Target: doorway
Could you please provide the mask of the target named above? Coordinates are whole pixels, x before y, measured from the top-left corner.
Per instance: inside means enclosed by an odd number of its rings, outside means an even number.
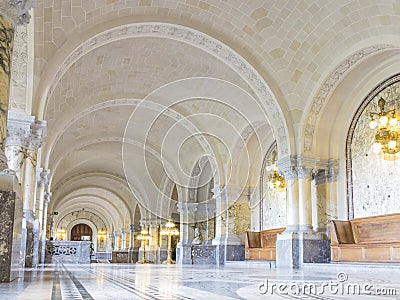
[[[92,230],[90,226],[86,224],[82,224],[82,223],[74,226],[71,230],[71,241],[92,241]]]

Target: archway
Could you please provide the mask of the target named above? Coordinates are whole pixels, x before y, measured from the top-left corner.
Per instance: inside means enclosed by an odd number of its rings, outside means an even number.
[[[70,240],[73,241],[92,241],[93,239],[93,234],[92,230],[89,225],[81,223],[78,224],[72,227],[70,235]]]
[[[353,118],[348,134],[346,148],[346,158],[349,218],[359,218],[371,216],[388,214],[400,212],[400,205],[397,200],[400,195],[398,187],[400,172],[398,154],[391,155],[385,154],[375,154],[372,146],[374,142],[375,131],[369,127],[370,113],[379,111],[378,100],[382,97],[386,102],[385,110],[394,109],[398,112],[400,111],[400,103],[398,99],[400,98],[400,73],[385,80],[369,93],[365,98]]]

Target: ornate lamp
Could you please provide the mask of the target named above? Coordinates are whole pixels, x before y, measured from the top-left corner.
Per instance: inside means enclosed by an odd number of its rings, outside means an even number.
[[[142,259],[137,262],[138,263],[153,263],[153,262],[147,259],[146,256],[146,244],[151,238],[151,236],[148,231],[149,230],[143,229],[137,237],[137,239],[142,241],[143,245],[143,255]]]
[[[61,227],[57,229],[58,239],[59,240],[65,240],[66,238],[65,239],[66,233],[66,229],[62,227]]]
[[[270,176],[270,179],[271,185],[279,191],[284,191],[286,184],[285,180],[281,174],[275,169],[274,170]]]
[[[175,262],[176,261],[172,260],[172,244],[171,239],[172,241],[172,236],[178,236],[179,234],[179,230],[175,227],[175,223],[171,221],[168,221],[164,226],[165,228],[159,233],[162,235],[167,235],[168,237],[168,255],[167,260],[163,261],[163,264],[175,264]]]
[[[381,111],[377,112],[371,112],[370,115],[371,120],[369,124],[371,129],[377,129],[375,135],[373,147],[373,152],[377,154],[383,153],[384,154],[395,154],[400,151],[400,144],[399,121],[399,117],[394,109],[386,111],[384,109],[386,102],[383,98],[379,98],[378,105]]]
[[[104,242],[106,235],[106,230],[103,228],[101,228],[98,232],[98,236],[99,244],[100,248],[103,248],[104,246]]]

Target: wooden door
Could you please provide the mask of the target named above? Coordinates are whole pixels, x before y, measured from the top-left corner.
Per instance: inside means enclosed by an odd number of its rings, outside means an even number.
[[[71,240],[74,241],[78,241],[87,240],[92,241],[92,230],[89,225],[83,224],[76,224],[71,230]]]

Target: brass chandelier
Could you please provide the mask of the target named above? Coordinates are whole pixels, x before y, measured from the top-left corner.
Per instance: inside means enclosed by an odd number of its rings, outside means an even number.
[[[387,111],[384,109],[386,102],[383,98],[379,98],[378,105],[381,111],[377,112],[371,112],[370,115],[371,121],[370,119],[369,125],[371,129],[377,129],[375,134],[373,148],[373,152],[377,154],[383,153],[384,154],[395,154],[400,151],[400,141],[399,122],[399,118],[397,114],[395,108]]]
[[[285,180],[281,174],[275,169],[274,170],[270,176],[270,181],[273,187],[279,191],[284,191],[286,184]]]

